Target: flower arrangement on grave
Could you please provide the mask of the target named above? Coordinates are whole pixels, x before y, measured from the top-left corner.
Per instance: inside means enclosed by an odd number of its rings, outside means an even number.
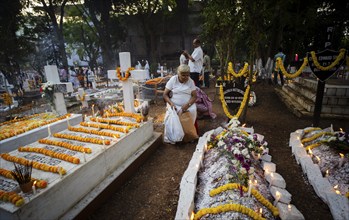
[[[105,140],[97,138],[86,137],[76,136],[77,135],[64,134],[56,133],[52,135],[57,138],[62,138],[66,139],[75,140],[83,142],[94,143],[92,144],[106,145],[110,145],[110,140]]]
[[[137,123],[128,122],[124,122],[119,119],[112,119],[96,118],[90,118],[90,120],[94,122],[98,122],[114,124],[126,126],[136,127],[137,128],[141,126]]]
[[[33,152],[41,154],[55,158],[59,159],[75,164],[80,164],[80,159],[76,157],[68,155],[69,154],[60,153],[50,150],[42,148],[28,147],[19,147],[18,150],[20,152]]]
[[[52,107],[54,104],[54,85],[49,81],[45,83],[44,82],[40,90],[40,91],[44,93],[42,93],[42,97],[46,99]]]
[[[61,141],[57,141],[48,139],[41,139],[37,141],[42,144],[52,145],[62,147],[71,150],[80,152],[84,152],[89,154],[93,152],[92,151],[90,148],[86,148],[82,146],[76,145],[71,144],[66,142]]]
[[[70,131],[86,133],[93,134],[101,136],[107,136],[117,138],[121,137],[120,136],[119,134],[110,132],[94,130],[92,129],[86,129],[82,127],[75,127],[69,126],[68,129]]]
[[[39,179],[33,178],[31,178],[32,183],[33,182],[36,181],[36,187],[41,188],[46,188],[47,186],[47,181]],[[14,179],[11,173],[11,171],[1,168],[0,169],[0,175],[7,178],[12,179]]]
[[[11,171],[11,175],[13,176],[13,179],[15,179],[24,193],[29,192],[32,188],[32,182],[31,173],[32,175],[33,162],[27,161],[25,163],[19,164],[13,163],[15,168],[15,170]]]
[[[32,163],[32,167],[36,169],[41,170],[48,172],[58,173],[62,175],[64,175],[66,174],[66,170],[61,167],[56,166],[52,166],[41,163],[34,161]],[[2,158],[5,160],[20,164],[24,165],[29,163],[29,160],[22,158],[14,156],[11,156],[11,155],[7,153],[2,153],[4,154],[0,154],[1,158]]]
[[[116,69],[118,79],[122,81],[126,81],[130,76],[131,75],[130,71],[134,70],[136,68],[130,67],[126,70],[124,78],[122,75],[120,66],[119,68],[118,66]]]
[[[1,200],[5,202],[10,202],[14,204],[14,205],[18,207],[22,206],[25,202],[24,198],[15,192],[8,192],[1,190],[0,191],[0,200]]]
[[[129,132],[129,128],[127,126],[126,128],[122,127],[118,127],[106,124],[98,123],[93,123],[81,122],[80,125],[86,127],[92,127],[102,129],[106,129],[110,130],[117,131],[124,133],[128,133]]]

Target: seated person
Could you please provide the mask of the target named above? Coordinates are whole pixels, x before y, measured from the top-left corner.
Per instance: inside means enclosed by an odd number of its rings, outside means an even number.
[[[212,100],[209,99],[209,98],[204,91],[197,87],[196,86],[196,91],[197,95],[196,104],[197,108],[198,118],[201,118],[206,115],[210,116],[212,119],[216,118],[216,114],[212,112]]]

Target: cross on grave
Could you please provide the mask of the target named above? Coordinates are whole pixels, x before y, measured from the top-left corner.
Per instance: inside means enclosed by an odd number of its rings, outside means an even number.
[[[125,110],[125,112],[133,113],[135,112],[134,105],[134,101],[133,84],[132,79],[128,78],[127,80],[123,81],[122,82],[123,95],[123,99]],[[130,52],[121,52],[120,54],[119,52],[120,68],[121,72],[123,73],[127,71],[127,69],[131,67],[131,61]]]
[[[73,92],[73,88],[72,83],[69,82],[65,83],[60,82],[57,66],[55,65],[48,65],[44,67],[45,71],[45,74],[47,81],[54,85],[54,108],[56,112],[60,115],[63,115],[67,113],[67,110],[63,94],[66,93]]]

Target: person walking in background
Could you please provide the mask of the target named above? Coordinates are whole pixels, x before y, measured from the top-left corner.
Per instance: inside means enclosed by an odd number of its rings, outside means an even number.
[[[181,50],[181,54],[179,59],[180,65],[184,64],[188,64],[188,57],[185,55],[187,54],[186,50]]]
[[[199,86],[199,80],[200,74],[202,70],[203,66],[203,51],[201,47],[201,43],[199,39],[198,40],[197,38],[193,40],[194,51],[190,56],[186,51],[184,55],[188,56],[189,62],[188,64],[190,68],[190,76],[193,81],[194,81],[196,86]]]
[[[286,57],[287,56],[283,53],[283,49],[281,47],[278,49],[278,53],[274,56],[274,85],[278,85],[278,75],[279,75],[282,87],[284,84],[284,80],[283,75],[280,68],[278,66],[277,68],[276,61],[278,57],[279,59],[279,56],[282,60],[283,65]]]
[[[203,56],[204,54],[203,60],[204,76],[204,81],[203,79],[204,85],[205,87],[209,88],[210,86],[210,82],[209,82],[211,70],[210,57],[208,55],[206,50],[203,50]]]

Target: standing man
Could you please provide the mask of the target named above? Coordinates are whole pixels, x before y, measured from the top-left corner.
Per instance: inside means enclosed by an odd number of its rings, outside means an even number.
[[[204,86],[208,88],[209,88],[210,84],[209,82],[210,76],[209,76],[211,72],[210,57],[208,55],[206,50],[203,50],[204,57],[203,58],[204,75]]]
[[[285,60],[286,55],[283,53],[283,49],[281,47],[278,49],[278,53],[274,56],[274,85],[277,85],[278,83],[277,75],[278,76],[279,74],[281,83],[282,87],[284,84],[284,80],[283,75],[280,68],[278,66],[277,68],[276,61],[278,57],[279,59],[279,56],[282,60],[283,65]]]
[[[188,65],[188,59],[186,55],[188,53],[184,50],[181,50],[181,54],[179,59],[180,63],[180,65],[184,64]]]
[[[196,39],[193,40],[194,51],[190,56],[187,52],[186,55],[189,59],[190,75],[191,79],[194,81],[196,86],[199,86],[199,77],[203,67],[203,51],[200,45],[202,45],[201,44],[200,40],[196,38]]]

